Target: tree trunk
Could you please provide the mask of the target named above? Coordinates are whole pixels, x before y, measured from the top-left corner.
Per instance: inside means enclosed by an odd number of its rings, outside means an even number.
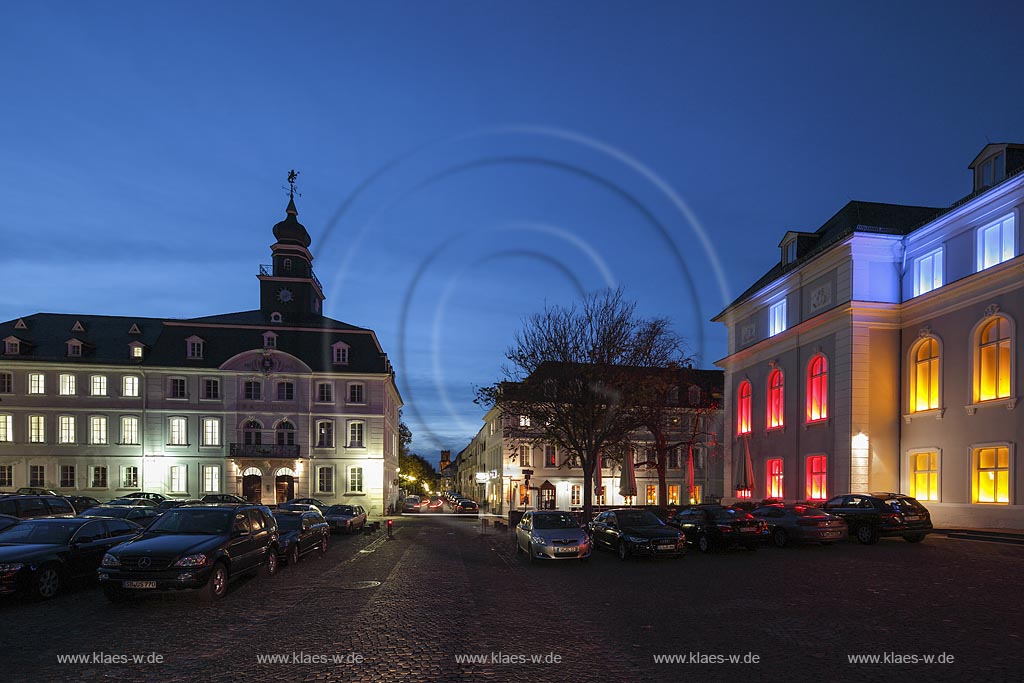
[[[593,475],[595,459],[581,456],[581,464],[583,468],[584,479],[583,502],[583,515],[581,520],[582,526],[587,524],[592,520],[593,497]]]

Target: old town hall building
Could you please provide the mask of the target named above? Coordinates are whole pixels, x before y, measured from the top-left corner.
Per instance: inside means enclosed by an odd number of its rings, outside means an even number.
[[[363,505],[371,514],[380,514],[397,499],[399,395],[392,366],[372,330],[349,325],[322,315],[323,289],[312,268],[309,233],[298,221],[294,200],[290,198],[285,219],[273,227],[272,264],[259,266],[260,306],[256,310],[183,320],[138,317],[36,313],[0,325],[0,492],[30,486],[106,500],[144,490],[184,498],[223,492],[270,504],[301,496]]]

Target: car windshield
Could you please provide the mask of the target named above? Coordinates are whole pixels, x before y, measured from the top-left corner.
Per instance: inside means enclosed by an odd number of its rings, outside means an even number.
[[[122,518],[126,517],[130,510],[130,508],[122,507],[94,507],[96,508],[91,508],[81,513],[81,516],[92,516],[111,517]]]
[[[798,516],[809,517],[825,517],[828,515],[824,511],[818,508],[802,506],[797,506],[793,508],[793,512]]]
[[[327,514],[334,515],[355,515],[353,506],[347,505],[335,505],[328,508]]]
[[[81,523],[67,522],[41,521],[26,520],[10,528],[0,532],[0,544],[67,544],[76,530],[82,527]]]
[[[729,508],[721,508],[711,512],[716,521],[730,521],[748,519],[749,515],[746,511]]]
[[[278,523],[279,530],[286,532],[299,530],[301,527],[301,517],[297,515],[274,515],[274,516]]]
[[[208,534],[212,535],[229,533],[234,515],[234,510],[193,508],[189,509],[175,508],[167,512],[149,527],[149,531],[177,534]]]
[[[896,512],[901,513],[919,513],[924,512],[923,506],[915,499],[908,497],[895,497],[884,500],[885,504],[891,508]]]
[[[545,514],[543,515],[534,515],[534,529],[563,529],[578,528],[579,526],[575,519],[570,514]]]
[[[635,511],[620,511],[615,513],[620,526],[627,527],[641,527],[664,526],[663,522],[655,515],[648,511],[637,510]]]

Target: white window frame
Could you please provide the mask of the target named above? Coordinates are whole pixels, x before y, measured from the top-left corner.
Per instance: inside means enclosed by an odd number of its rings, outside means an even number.
[[[89,465],[89,472],[88,489],[109,489],[109,471],[107,465]],[[102,482],[98,482],[97,477],[102,472]]]
[[[981,271],[1012,259],[1016,254],[1016,237],[1015,214],[1011,213],[997,220],[983,226],[977,229],[976,246],[976,261],[977,273]],[[998,231],[999,257],[991,262],[986,258],[985,244],[987,235],[994,231]]]
[[[346,432],[346,448],[366,448],[366,441],[367,433],[365,421],[355,420],[348,423]],[[358,429],[359,440],[354,439],[354,432]]]
[[[366,405],[367,392],[365,383],[361,382],[353,382],[348,384],[347,389],[347,398],[346,403],[353,405]],[[360,400],[353,400],[353,391],[358,390]]]
[[[205,340],[197,336],[192,336],[185,340],[186,346],[186,358],[191,359],[204,359],[205,344]]]
[[[76,419],[74,415],[58,415],[58,444],[77,444]]]
[[[106,416],[102,415],[93,415],[89,417],[89,445],[107,445],[109,441],[109,422]]]
[[[3,385],[0,389],[0,394],[12,394],[14,387],[14,380],[13,373],[9,372],[0,372],[0,380],[2,380]]]
[[[120,417],[120,445],[140,445],[140,440],[139,429],[140,421],[137,416],[129,415],[125,415]],[[127,426],[134,423],[132,428]],[[130,436],[134,438],[129,439]]]
[[[365,472],[363,466],[353,465],[347,467],[346,488],[346,494],[361,494],[365,493]],[[358,488],[353,486],[354,472],[358,471]]]
[[[328,493],[333,494],[335,491],[335,478],[333,466],[317,466],[316,471],[316,493]],[[323,476],[326,472],[326,476],[327,487],[323,486],[324,481]]]
[[[31,395],[41,395],[45,394],[45,375],[42,373],[32,372],[28,374],[28,389],[27,393]]]
[[[263,396],[262,387],[263,383],[261,381],[253,379],[243,381],[242,392],[242,400],[249,401],[263,401]],[[255,388],[255,392],[249,392],[250,388]],[[250,393],[254,393],[252,397],[247,396]]]
[[[177,464],[169,466],[168,471],[168,490],[172,493],[187,493],[188,480],[187,465]]]
[[[13,443],[13,414],[0,414],[0,443]]]
[[[218,401],[222,400],[222,395],[220,389],[220,382],[219,378],[213,377],[200,377],[200,384],[201,389],[200,398],[202,400],[213,401]],[[210,395],[209,390],[212,386],[214,390],[214,395]]]
[[[13,465],[7,464],[0,464],[0,487],[8,488],[13,487]]]
[[[913,264],[913,296],[919,296],[939,288],[944,284],[944,249],[940,247],[915,258]]]
[[[82,357],[82,343],[76,340],[67,342],[67,357]]]
[[[46,443],[46,431],[45,416],[41,415],[30,415],[28,419],[29,421],[29,443]]]
[[[187,417],[181,416],[173,416],[168,418],[167,425],[167,446],[188,446],[188,421]]]
[[[134,375],[125,375],[122,379],[122,397],[138,398],[140,394],[140,384],[139,377]]]
[[[59,466],[58,473],[58,480],[59,488],[77,488],[77,467],[73,464],[67,465],[63,464]],[[65,474],[70,473],[70,484],[64,482],[69,480],[65,478]]]
[[[62,373],[59,375],[58,386],[58,394],[62,396],[72,396],[76,395],[76,375],[72,373]]]
[[[125,465],[120,467],[120,488],[125,489],[139,489],[139,467],[135,465]],[[129,481],[129,471],[133,470],[133,479]]]
[[[20,341],[16,339],[9,339],[5,341],[5,353],[9,355],[20,355]]]
[[[779,301],[771,305],[769,309],[769,336],[773,336],[787,330],[787,299],[784,298]]]
[[[200,445],[210,447],[218,447],[222,445],[221,441],[221,419],[217,417],[202,417],[202,439]]]
[[[104,375],[92,375],[90,378],[90,396],[94,396],[103,397],[107,396],[107,377]]]
[[[333,382],[318,382],[317,387],[316,402],[321,403],[334,403]],[[322,395],[324,387],[327,389],[328,396],[325,400]]]
[[[349,362],[349,346],[343,342],[337,342],[332,345],[332,363],[335,365],[347,365]]]
[[[46,487],[46,469],[45,465],[34,464],[30,464],[28,470],[28,485],[31,487]],[[39,476],[37,477],[37,472]]]
[[[316,431],[314,435],[315,448],[330,449],[335,448],[336,441],[336,437],[333,420],[317,420],[315,424]],[[330,431],[331,438],[329,443],[321,444],[321,438],[322,428],[325,424]]]
[[[201,479],[202,493],[207,494],[220,492],[220,465],[201,465]]]
[[[167,398],[170,400],[187,400],[188,396],[188,383],[187,378],[178,376],[168,378],[167,393]],[[175,387],[177,382],[181,382],[182,390],[182,395],[175,395]]]

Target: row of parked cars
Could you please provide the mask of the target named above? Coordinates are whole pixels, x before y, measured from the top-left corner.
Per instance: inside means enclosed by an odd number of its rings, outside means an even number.
[[[453,492],[447,492],[439,496],[434,497],[426,496],[422,497],[415,495],[406,496],[401,502],[402,513],[435,512],[444,512],[446,502],[453,513],[470,513],[475,514],[479,512],[479,506],[476,501]]]
[[[272,577],[283,563],[293,564],[309,553],[327,553],[329,536],[334,531],[351,533],[366,526],[366,513],[360,506],[328,505],[312,499],[297,499],[272,507],[251,503],[225,493],[212,500],[160,500],[162,494],[136,494],[130,499],[117,499],[76,512],[67,499],[55,495],[16,494],[0,497],[0,508],[22,515],[0,515],[0,595],[20,593],[43,599],[53,598],[68,581],[97,577],[106,596],[114,602],[128,599],[137,593],[198,589],[205,598],[214,599],[224,596],[229,583],[240,576],[261,571]],[[125,512],[148,511],[144,517],[133,517]]]
[[[594,549],[602,547],[614,551],[622,559],[637,556],[681,557],[690,545],[705,553],[735,545],[752,551],[769,541],[782,548],[798,541],[828,545],[853,537],[863,544],[872,544],[882,537],[900,537],[911,543],[921,542],[933,528],[928,510],[914,498],[895,493],[837,495],[819,507],[797,504],[767,503],[749,511],[735,506],[697,505],[673,512],[663,519],[650,510],[639,508],[623,508],[603,511],[583,527],[572,513],[557,511],[527,511],[515,529],[516,552],[526,553],[530,560],[588,559]]]

